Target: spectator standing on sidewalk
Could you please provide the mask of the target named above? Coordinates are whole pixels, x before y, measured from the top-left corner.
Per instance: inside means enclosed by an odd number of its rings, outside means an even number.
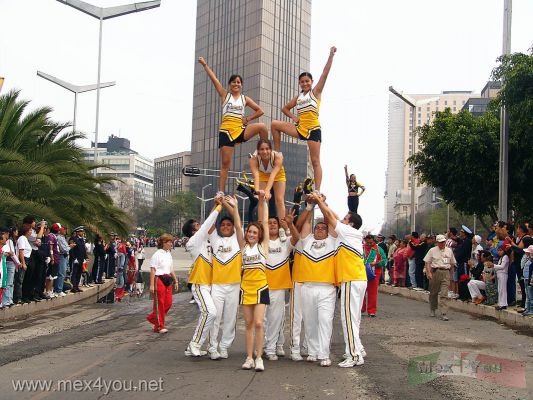
[[[426,274],[430,281],[430,290],[429,299],[431,316],[435,317],[439,304],[439,296],[441,299],[441,310],[442,320],[447,321],[447,306],[445,302],[447,297],[448,287],[450,279],[450,275],[456,263],[454,255],[451,249],[446,246],[446,238],[442,235],[438,235],[436,239],[438,245],[429,250],[424,259],[426,267]]]
[[[20,266],[18,266],[15,272],[14,283],[14,298],[13,300],[15,304],[20,304],[23,302],[27,303],[32,302],[30,298],[24,295],[28,293],[23,292],[24,284],[24,279],[28,266],[31,262],[31,257],[32,249],[28,239],[32,232],[31,224],[23,224],[19,232],[19,236],[17,239],[17,250],[19,254]]]
[[[138,266],[138,270],[141,271],[142,267],[143,264],[146,257],[145,254],[144,246],[141,240],[139,243],[136,254],[137,262]]]
[[[14,283],[14,279],[15,273],[17,266],[20,266],[20,262],[17,255],[16,244],[16,239],[18,236],[18,229],[15,227],[11,227],[9,230],[9,236],[4,247],[6,248],[2,251],[6,254],[6,287],[3,293],[1,300],[1,307],[10,307],[14,304],[13,297]]]
[[[412,288],[415,290],[423,290],[424,284],[424,268],[425,264],[424,262],[424,258],[428,250],[427,238],[425,234],[421,234],[419,239],[419,243],[414,247],[415,273],[415,279],[416,285]]]
[[[498,249],[499,258],[498,263],[493,267],[496,273],[498,288],[498,306],[495,308],[498,310],[502,310],[507,309],[508,304],[507,287],[508,274],[510,261],[509,260],[509,256],[511,252],[511,248],[510,244],[505,240]]]
[[[408,274],[410,286],[413,290],[417,288],[416,277],[416,267],[415,252],[416,246],[420,244],[419,236],[418,232],[412,232],[408,239],[409,240],[407,253],[408,259]]]
[[[367,235],[364,239],[363,251],[364,253],[364,264],[370,264],[375,273],[375,279],[368,281],[365,295],[363,297],[361,313],[368,312],[369,317],[376,317],[379,279],[382,273],[383,265],[387,258],[383,256],[383,251],[376,244],[373,235]]]
[[[383,260],[387,260],[388,248],[388,246],[383,235],[379,234],[376,237],[376,239],[378,247],[382,249],[384,255]],[[385,271],[387,266],[386,264],[388,263],[385,262],[380,279],[380,284],[384,284],[385,282]]]
[[[523,317],[533,315],[533,258],[533,245],[529,245],[524,251],[525,253],[523,259],[526,259],[523,263],[523,274],[525,283],[526,293],[526,299],[524,312],[522,312]]]
[[[70,239],[72,239],[75,245],[71,250],[71,253],[73,257],[72,264],[72,272],[71,276],[72,288],[71,292],[75,293],[84,291],[78,288],[80,283],[83,267],[83,263],[88,261],[86,250],[85,241],[83,237],[84,233],[84,226],[80,226],[74,229],[74,236]]]
[[[386,270],[387,268],[388,274],[388,284],[390,287],[393,283],[393,272],[394,258],[394,254],[396,251],[398,247],[398,243],[399,241],[397,240],[395,235],[391,235],[388,239],[387,265]]]
[[[40,288],[41,276],[44,270],[44,261],[38,251],[47,221],[41,220],[38,233],[35,229],[36,225],[35,217],[30,215],[25,217],[22,224],[28,224],[31,226],[31,230],[30,234],[27,238],[31,248],[31,254],[29,262],[26,263],[27,269],[24,276],[23,289],[23,297],[31,301],[35,301],[39,302],[44,298],[39,295],[43,288]]]
[[[405,287],[405,280],[406,276],[407,264],[408,241],[404,239],[399,241],[398,247],[394,254],[393,277],[393,286]]]
[[[54,283],[54,291],[57,296],[61,297],[65,296],[64,290],[64,284],[67,272],[68,259],[69,255],[70,248],[64,234],[66,229],[60,225],[62,224],[57,223],[52,226],[53,228],[57,228],[58,232],[57,236],[59,249],[59,256],[58,273],[56,281]]]
[[[7,287],[7,256],[10,252],[5,251],[4,247],[7,242],[9,234],[9,229],[2,227],[0,227],[0,300],[3,296],[3,292]],[[4,307],[0,301],[0,303],[0,309]]]
[[[105,271],[106,267],[106,259],[105,244],[102,236],[96,234],[94,241],[94,247],[93,252],[94,258],[93,265],[91,273],[92,277],[91,281],[99,284],[103,284],[103,275]]]

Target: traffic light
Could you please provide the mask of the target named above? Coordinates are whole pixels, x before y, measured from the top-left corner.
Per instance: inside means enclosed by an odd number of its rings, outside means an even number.
[[[190,166],[187,166],[182,169],[182,171],[183,175],[191,177],[195,177],[200,176],[201,172],[199,168]]]

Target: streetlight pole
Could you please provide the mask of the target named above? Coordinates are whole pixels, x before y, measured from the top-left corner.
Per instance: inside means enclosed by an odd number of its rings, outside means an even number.
[[[160,6],[161,0],[149,1],[142,2],[110,7],[98,7],[81,0],[56,0],[59,2],[74,8],[99,20],[99,41],[98,60],[97,89],[95,128],[94,153],[94,163],[97,164],[99,117],[100,92],[101,86],[100,78],[101,76],[101,62],[102,36],[103,20],[109,19],[158,7]],[[97,172],[95,169],[95,176]]]
[[[500,144],[499,167],[499,218],[503,221],[507,221],[508,213],[508,154],[509,132],[509,118],[505,104],[502,103],[500,119]],[[511,34],[512,12],[512,0],[504,0],[503,38],[502,42],[502,54],[506,55],[510,54],[511,46]],[[506,83],[502,81],[502,86]]]
[[[90,91],[97,90],[97,84],[89,85],[76,85],[65,81],[53,76],[37,70],[37,76],[38,76],[62,87],[70,92],[74,93],[74,103],[73,126],[73,131],[76,131],[77,109],[77,98],[78,94]],[[104,88],[114,86],[117,82],[113,81],[111,82],[105,82],[100,84],[100,88]]]
[[[388,90],[395,95],[411,107],[411,141],[412,139],[410,155],[412,157],[415,153],[415,125],[416,101],[405,95],[395,90],[391,85]],[[415,205],[415,182],[414,165],[412,162],[410,166],[411,188],[411,203],[410,207],[411,211],[411,231],[415,231],[416,224]]]
[[[206,200],[205,197],[205,189],[213,184],[210,183],[202,187],[202,191],[201,192],[202,194],[201,199],[202,203],[201,214],[201,219],[202,223],[204,222],[205,218],[205,203],[210,199]]]

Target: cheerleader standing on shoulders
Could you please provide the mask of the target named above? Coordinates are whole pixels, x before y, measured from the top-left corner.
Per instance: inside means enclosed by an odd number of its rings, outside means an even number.
[[[293,123],[276,120],[272,121],[271,130],[274,143],[274,150],[280,151],[281,147],[281,132],[307,142],[314,173],[315,187],[317,191],[320,191],[322,176],[322,169],[320,161],[321,133],[321,128],[319,120],[319,111],[322,92],[331,67],[334,55],[336,51],[336,47],[331,47],[328,59],[318,83],[313,88],[313,79],[311,73],[307,72],[301,73],[299,77],[300,94],[292,99],[282,108],[282,112],[293,121]],[[296,107],[298,115],[294,115],[290,110]]]
[[[269,291],[265,269],[269,243],[268,208],[264,192],[259,191],[258,222],[252,222],[248,224],[244,237],[241,228],[240,221],[237,217],[238,213],[237,207],[232,207],[235,220],[239,224],[236,228],[238,240],[241,247],[243,271],[240,294],[240,302],[243,306],[243,311],[246,328],[246,349],[247,357],[241,368],[248,370],[255,367],[255,371],[264,371],[264,366],[262,358],[264,338],[264,322],[266,305],[270,304]],[[254,350],[254,332],[255,334],[255,348],[256,356],[255,363],[253,358]]]
[[[199,57],[198,61],[203,67],[220,97],[222,104],[222,121],[219,130],[219,144],[221,165],[220,169],[219,190],[216,197],[223,197],[228,174],[235,145],[247,141],[254,136],[257,135],[264,139],[268,139],[268,132],[264,123],[257,123],[249,124],[249,122],[260,117],[264,114],[263,110],[249,97],[242,94],[243,78],[239,75],[232,75],[229,80],[230,91],[226,90],[222,85],[203,57]],[[251,116],[245,116],[245,107],[251,108],[254,112]]]
[[[165,333],[169,331],[165,327],[165,317],[172,305],[172,295],[173,283],[177,291],[180,287],[177,279],[173,270],[172,261],[171,249],[173,245],[173,237],[169,234],[163,234],[158,240],[158,250],[155,252],[150,261],[150,292],[153,297],[153,311],[147,316],[147,320],[154,325],[154,332],[159,333]]]
[[[357,182],[356,175],[352,174],[348,175],[347,164],[344,167],[346,179],[346,183],[348,190],[348,206],[350,212],[358,214],[359,198],[364,192],[366,188],[362,184]],[[358,190],[361,189],[361,192]]]

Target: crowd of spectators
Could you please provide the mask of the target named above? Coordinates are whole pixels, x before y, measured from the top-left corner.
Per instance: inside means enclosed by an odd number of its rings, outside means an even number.
[[[533,315],[533,285],[531,267],[533,256],[533,225],[529,223],[513,224],[498,220],[491,228],[491,232],[482,236],[474,233],[464,224],[459,231],[451,226],[445,236],[439,235],[445,243],[445,247],[452,249],[455,264],[449,273],[449,285],[448,298],[469,301],[478,304],[495,305],[497,309],[502,310],[515,305],[517,311],[525,316]],[[381,283],[393,286],[407,287],[418,291],[430,289],[431,283],[429,277],[426,256],[431,248],[436,246],[436,236],[413,232],[401,239],[392,234],[387,240],[381,235],[376,236],[376,242],[383,250],[387,256],[387,262],[380,277]]]

